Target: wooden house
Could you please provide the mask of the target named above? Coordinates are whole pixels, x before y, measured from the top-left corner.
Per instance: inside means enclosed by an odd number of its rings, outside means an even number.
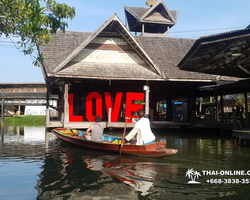
[[[185,70],[204,73],[232,77],[238,77],[239,79],[237,82],[230,84],[220,86],[213,89],[213,94],[236,94],[240,93],[244,94],[244,100],[245,114],[246,120],[250,125],[250,120],[249,105],[248,101],[249,97],[248,93],[250,92],[250,62],[249,58],[250,48],[250,28],[249,26],[244,29],[231,31],[222,33],[199,38],[194,44],[183,59],[178,65],[179,69]]]
[[[139,108],[145,108],[146,114],[150,116],[153,122],[157,113],[156,105],[158,101],[163,100],[167,102],[167,114],[164,120],[172,121],[172,99],[182,98],[186,98],[189,111],[195,102],[195,93],[198,87],[206,85],[215,84],[218,79],[217,76],[185,71],[180,70],[177,66],[189,50],[196,40],[188,39],[171,38],[168,34],[163,34],[176,23],[177,15],[178,11],[169,11],[163,1],[160,1],[149,8],[137,8],[125,7],[125,11],[129,25],[130,30],[126,27],[115,13],[108,19],[93,33],[85,32],[66,31],[65,33],[57,32],[50,43],[40,47],[39,51],[45,60],[41,66],[45,79],[48,93],[47,98],[49,99],[50,94],[57,94],[59,98],[58,106],[59,118],[57,122],[47,121],[47,127],[53,127],[58,126],[86,128],[91,121],[93,121],[95,115],[100,115],[106,127],[124,127],[124,116],[131,117]],[[135,35],[130,32],[141,32],[141,35]]]
[[[164,33],[167,31],[168,36],[169,34],[169,29],[175,25],[177,21],[178,11],[176,10],[169,10],[166,5],[163,1],[158,2],[156,1],[147,1],[146,5],[147,4],[151,8],[136,7],[125,7],[125,13],[128,24],[129,30],[136,33],[140,31],[143,36],[143,34],[152,33]]]

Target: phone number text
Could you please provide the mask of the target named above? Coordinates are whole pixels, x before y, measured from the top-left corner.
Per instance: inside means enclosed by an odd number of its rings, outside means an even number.
[[[212,184],[250,184],[250,179],[209,179],[205,182]]]

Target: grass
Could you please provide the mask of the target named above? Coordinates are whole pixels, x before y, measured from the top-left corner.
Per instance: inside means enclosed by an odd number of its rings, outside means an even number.
[[[34,126],[45,126],[46,124],[46,120],[45,116],[15,116],[11,117],[5,117],[4,122],[7,125],[17,125]]]

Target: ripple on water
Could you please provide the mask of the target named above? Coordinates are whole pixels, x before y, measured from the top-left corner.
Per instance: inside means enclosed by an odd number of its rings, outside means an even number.
[[[38,142],[33,135],[24,133],[25,137],[20,135],[19,140],[15,132],[13,131],[5,137],[6,141],[1,150],[0,171],[0,199],[15,199],[17,195],[21,199],[115,199],[178,199],[218,199],[222,200],[230,197],[243,200],[245,195],[250,196],[248,185],[210,184],[206,183],[206,179],[211,177],[202,175],[198,180],[203,184],[197,185],[188,184],[189,179],[186,175],[187,170],[192,168],[200,172],[203,170],[218,170],[225,169],[229,170],[240,169],[248,170],[250,163],[248,158],[250,152],[249,148],[236,147],[232,145],[232,139],[210,138],[195,138],[181,137],[177,135],[173,136],[163,136],[167,141],[168,147],[174,147],[178,149],[178,154],[161,158],[152,159],[135,157],[123,155],[118,159],[117,155],[112,155],[102,152],[79,148],[74,146],[63,143],[58,140],[50,141],[48,149],[45,149],[44,141],[39,137]]]

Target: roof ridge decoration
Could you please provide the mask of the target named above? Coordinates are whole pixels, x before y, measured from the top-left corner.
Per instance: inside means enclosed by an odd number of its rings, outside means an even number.
[[[140,19],[140,21],[145,21],[145,18],[151,13],[160,5],[162,5],[165,9],[167,13],[170,18],[171,21],[175,24],[176,24],[176,20],[172,15],[170,11],[166,5],[163,0],[161,0],[155,4],[151,7],[149,9]]]
[[[55,73],[59,72],[62,68],[66,65],[79,53],[108,26],[113,26],[116,21],[119,25],[119,29],[115,27],[116,31],[120,34],[122,34],[123,38],[134,50],[145,62],[154,72],[161,76],[162,76],[162,74],[158,67],[156,65],[151,59],[137,42],[129,31],[116,14],[115,12],[111,17],[107,20],[92,34],[77,47],[72,53],[68,55],[66,59],[59,64],[52,72]],[[125,35],[126,37],[123,36]]]

